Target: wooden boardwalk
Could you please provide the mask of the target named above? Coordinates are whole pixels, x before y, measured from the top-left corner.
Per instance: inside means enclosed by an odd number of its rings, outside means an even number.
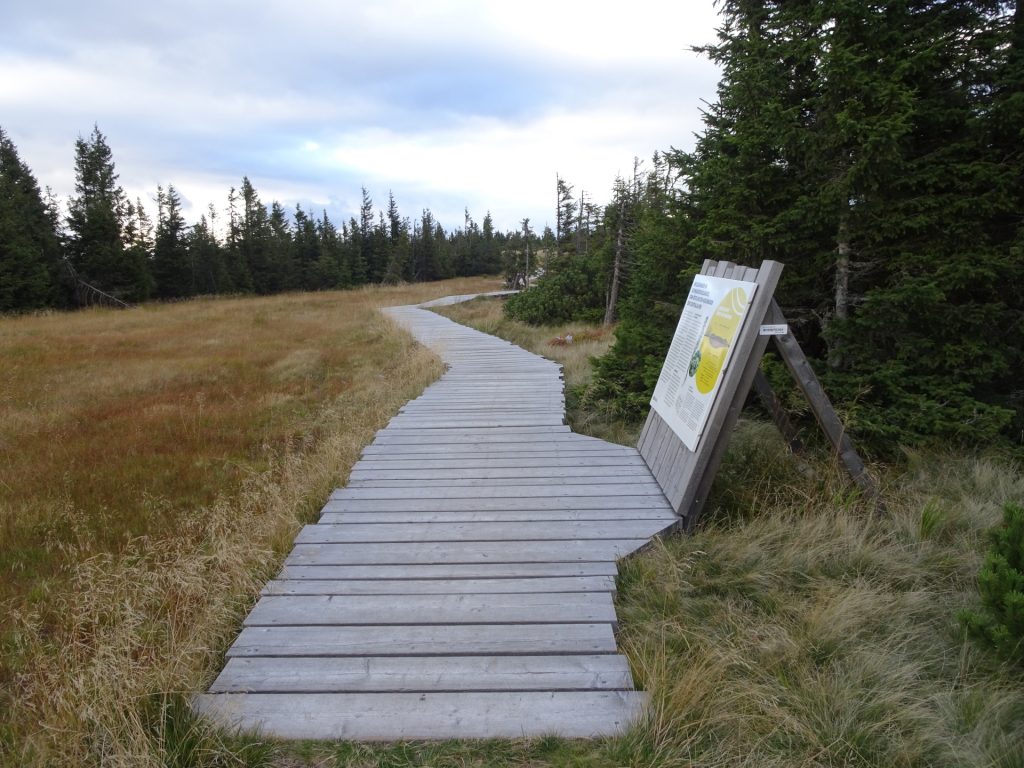
[[[448,372],[381,430],[353,469],[347,486],[332,493],[317,524],[302,529],[279,577],[268,584],[227,655],[227,664],[207,694],[197,697],[196,708],[224,722],[283,738],[378,740],[513,737],[552,734],[581,738],[620,732],[643,711],[644,695],[635,691],[626,659],[616,653],[613,597],[616,559],[636,550],[678,521],[637,450],[572,433],[564,423],[563,384],[559,365],[415,306],[385,310],[446,361]]]

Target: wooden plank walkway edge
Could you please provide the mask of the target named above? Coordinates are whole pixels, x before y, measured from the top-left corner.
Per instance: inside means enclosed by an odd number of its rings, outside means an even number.
[[[196,696],[193,707],[222,725],[278,738],[382,741],[455,738],[590,737],[620,734],[645,714],[646,694],[635,690],[627,660],[616,651],[614,602],[616,562],[680,523],[637,450],[574,434],[565,423],[564,385],[560,366],[503,341],[457,324],[424,308],[474,298],[460,295],[383,312],[444,359],[447,373],[401,410],[364,451],[346,487],[331,493],[318,522],[301,530],[280,574],[268,583],[231,648],[224,668],[207,693]]]

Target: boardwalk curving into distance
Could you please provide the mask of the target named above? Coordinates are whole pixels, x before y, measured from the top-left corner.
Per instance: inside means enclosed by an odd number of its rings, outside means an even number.
[[[317,524],[303,528],[279,576],[267,584],[209,692],[196,698],[196,708],[227,725],[254,728],[281,738],[379,740],[514,737],[554,734],[587,737],[622,732],[643,710],[644,694],[635,690],[626,659],[616,652],[613,600],[616,560],[638,549],[678,520],[637,450],[572,433],[565,423],[561,367],[504,341],[465,327],[420,307],[391,307],[384,312],[441,356],[449,368],[443,377],[400,411],[365,450],[346,487],[333,492]],[[451,297],[427,304],[449,303],[471,297]]]

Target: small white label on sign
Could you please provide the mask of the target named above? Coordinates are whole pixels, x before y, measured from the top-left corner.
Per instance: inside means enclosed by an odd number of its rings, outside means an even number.
[[[760,336],[780,336],[788,334],[788,324],[766,324],[760,326]]]

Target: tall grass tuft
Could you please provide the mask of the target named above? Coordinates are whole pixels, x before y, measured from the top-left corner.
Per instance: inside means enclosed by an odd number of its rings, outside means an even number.
[[[734,489],[718,488],[709,524],[692,537],[670,539],[622,564],[618,600],[622,640],[638,676],[653,692],[656,718],[664,750],[685,756],[679,765],[877,766],[1010,765],[1020,758],[1024,735],[1024,675],[968,643],[956,620],[957,609],[972,601],[981,541],[1007,499],[1024,497],[1024,482],[1017,466],[992,458],[941,456],[888,476],[889,515],[877,516],[847,492],[845,483],[823,459],[814,463],[812,473],[779,469],[780,457],[763,455],[761,428],[742,428],[719,479],[746,484],[755,505],[741,515]],[[921,523],[925,510],[948,509],[942,533]],[[951,512],[969,498],[970,514]]]

